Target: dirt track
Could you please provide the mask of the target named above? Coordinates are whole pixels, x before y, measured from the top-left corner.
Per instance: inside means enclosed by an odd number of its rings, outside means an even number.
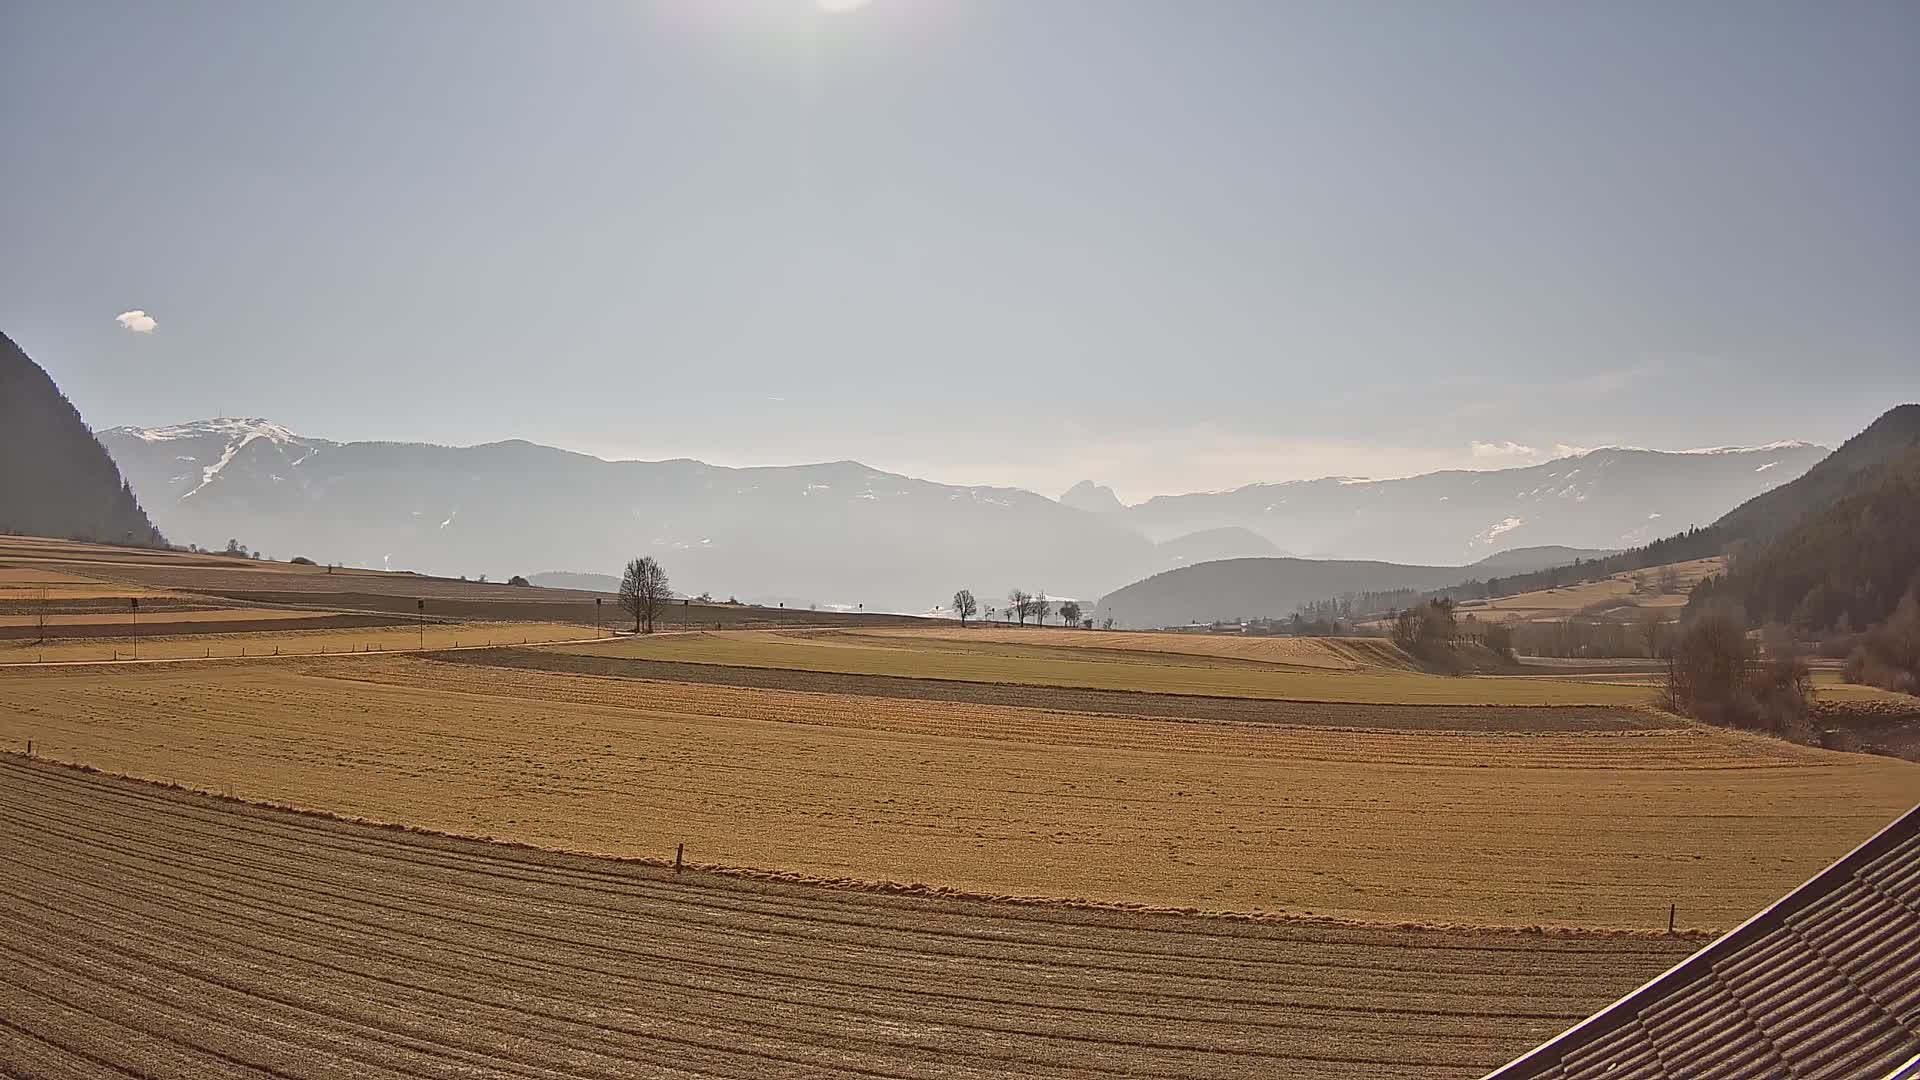
[[[699,874],[388,830],[231,803],[0,755],[0,1047],[0,1072],[11,1076],[306,1077],[1468,1077],[1484,1071],[1676,961],[1698,942],[1653,937],[1385,930],[899,896]]]
[[[1345,728],[1490,732],[1658,730],[1682,726],[1676,720],[1653,711],[1599,706],[1498,706],[1390,705],[1291,701],[1004,684],[877,675],[860,675],[583,655],[536,649],[507,648],[433,657],[445,662],[538,671],[872,697],[1111,714]]]

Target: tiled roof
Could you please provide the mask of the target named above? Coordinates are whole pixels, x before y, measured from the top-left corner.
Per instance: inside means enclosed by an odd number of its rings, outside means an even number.
[[[1908,1076],[1920,1051],[1920,812],[1920,805],[1792,893],[1613,1005],[1489,1076],[1488,1080],[1742,1080],[1775,1077],[1875,1080]]]

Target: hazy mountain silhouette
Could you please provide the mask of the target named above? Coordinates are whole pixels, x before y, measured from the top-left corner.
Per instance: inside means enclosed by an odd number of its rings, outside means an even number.
[[[1156,545],[1156,551],[1163,565],[1176,567],[1223,559],[1281,555],[1286,554],[1269,540],[1250,530],[1236,526],[1228,526],[1179,536]]]
[[[1362,560],[1313,560],[1286,557],[1219,560],[1171,570],[1134,583],[1105,596],[1096,606],[1096,618],[1111,617],[1124,627],[1158,627],[1228,619],[1285,617],[1307,602],[1336,597],[1344,593],[1407,589],[1424,590],[1442,588],[1474,575],[1464,566],[1414,566]]]
[[[1087,597],[1157,568],[1152,544],[1116,523],[1016,488],[947,486],[885,472],[852,461],[736,470],[689,460],[612,462],[516,440],[463,448],[391,443],[339,443],[297,436],[265,421],[226,419],[155,429],[115,429],[102,435],[175,539],[222,545],[229,536],[282,558],[297,553],[330,561],[499,578],[557,567],[611,575],[635,555],[653,554],[668,568],[675,591],[896,610],[928,610],[965,585],[989,598],[1015,585]]]
[[[1693,525],[1706,525],[1743,501],[1799,476],[1828,453],[1822,446],[1793,442],[1762,447],[1680,452],[1605,447],[1531,467],[1482,471],[1450,470],[1401,479],[1373,481],[1338,478],[1246,486],[1232,491],[1160,496],[1124,509],[1118,519],[1156,541],[1207,529],[1238,526],[1263,536],[1284,551],[1330,557],[1372,559],[1415,564],[1466,564],[1506,548],[1551,545],[1611,549],[1629,548]]]
[[[1616,554],[1609,550],[1548,545],[1513,549],[1493,554],[1467,567],[1480,577],[1526,573],[1553,567],[1569,565],[1577,561],[1590,561]]]
[[[1146,626],[1240,617],[1285,617],[1301,602],[1331,598],[1347,591],[1433,590],[1473,580],[1503,579],[1502,594],[1568,583],[1543,571],[1580,559],[1588,563],[1580,579],[1723,553],[1736,544],[1762,545],[1784,534],[1793,538],[1795,551],[1818,550],[1818,558],[1765,555],[1764,568],[1746,574],[1728,591],[1781,618],[1781,606],[1797,604],[1811,587],[1807,579],[1818,565],[1861,565],[1868,555],[1836,556],[1847,532],[1836,522],[1854,515],[1855,544],[1885,563],[1859,573],[1853,587],[1873,590],[1875,599],[1853,605],[1878,617],[1900,594],[1893,572],[1906,564],[1888,554],[1908,542],[1887,533],[1905,528],[1907,515],[1885,511],[1906,489],[1915,455],[1920,452],[1920,405],[1901,405],[1796,476],[1718,516],[1708,527],[1661,537],[1645,546],[1613,554],[1545,546],[1506,552],[1461,568],[1336,560],[1240,559],[1205,564],[1149,577],[1104,597],[1097,609],[1125,625]],[[1764,476],[1787,467],[1753,461],[1800,450],[1806,444],[1779,444],[1774,447],[1652,455],[1646,451],[1618,451],[1637,466],[1683,457],[1712,473],[1730,463]],[[1607,468],[1623,458],[1600,451],[1531,469],[1479,475],[1506,482],[1523,473],[1567,480],[1573,463]],[[1844,600],[1822,601],[1830,618],[1846,608]],[[1844,495],[1857,499],[1837,513],[1831,510]],[[1586,494],[1617,484],[1618,477],[1609,477]],[[1417,482],[1458,474],[1434,474]]]
[[[1124,506],[1110,487],[1095,484],[1089,480],[1083,480],[1076,484],[1062,495],[1058,501],[1063,505],[1092,513],[1108,513],[1123,510]]]
[[[0,333],[0,531],[105,542],[156,545],[164,543],[112,459],[50,377],[9,337]]]
[[[1077,484],[1068,502],[1108,508],[1094,512],[1013,488],[945,485],[889,473],[853,461],[737,470],[689,460],[613,462],[517,440],[460,448],[398,443],[341,443],[299,435],[264,420],[227,418],[162,428],[118,428],[101,434],[156,520],[176,540],[218,546],[231,537],[269,554],[496,578],[557,568],[610,574],[638,553],[660,557],[679,591],[904,611],[930,609],[964,585],[986,600],[1016,587],[1091,598],[1165,569],[1222,558],[1332,549],[1345,556],[1392,549],[1403,564],[1462,566],[1530,538],[1584,548],[1615,546],[1639,529],[1710,519],[1765,487],[1799,474],[1820,452],[1794,443],[1756,450],[1682,454],[1607,450],[1530,469],[1440,473],[1398,481],[1327,481],[1251,486],[1234,492],[1166,497],[1124,508],[1097,484]]]

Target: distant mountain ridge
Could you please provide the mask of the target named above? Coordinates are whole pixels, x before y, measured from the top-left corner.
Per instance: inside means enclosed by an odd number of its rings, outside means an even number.
[[[1688,527],[1710,523],[1733,506],[1797,477],[1827,454],[1826,448],[1803,442],[1782,442],[1759,447],[1670,452],[1627,448],[1602,448],[1524,468],[1482,471],[1451,470],[1392,480],[1325,479],[1245,486],[1231,491],[1158,496],[1120,511],[1119,520],[1154,540],[1220,527],[1242,527],[1291,552],[1414,564],[1469,563],[1504,548],[1552,545],[1613,549],[1632,547]]]
[[[1799,474],[1812,457],[1801,444],[1689,454],[1599,451],[1528,469],[1441,473],[1395,481],[1327,480],[1253,486],[1226,493],[1160,497],[1130,508],[1091,481],[1067,493],[1086,510],[1016,488],[940,485],[849,461],[737,469],[688,460],[615,462],[514,439],[464,448],[389,442],[343,442],[304,436],[261,418],[223,418],[156,428],[115,428],[100,435],[157,522],[178,540],[218,547],[231,538],[269,554],[500,579],[557,566],[610,573],[639,553],[661,557],[679,590],[885,610],[928,610],[963,585],[996,598],[1012,586],[1089,598],[1163,570],[1223,558],[1282,555],[1351,542],[1351,555],[1394,550],[1403,565],[1465,565],[1533,538],[1578,549],[1618,546],[1617,536],[1670,521],[1707,520],[1764,487]]]
[[[1558,546],[1505,551],[1476,564],[1453,566],[1408,565],[1366,560],[1313,560],[1289,557],[1224,559],[1168,570],[1103,596],[1096,607],[1099,618],[1113,617],[1120,626],[1142,628],[1240,619],[1283,618],[1309,602],[1330,599],[1346,594],[1408,589],[1420,591],[1435,590],[1494,573],[1526,572],[1569,563],[1590,554]]]
[[[856,462],[735,469],[688,460],[614,462],[518,440],[462,447],[372,442],[342,443],[299,436],[264,420],[232,418],[159,428],[115,428],[101,436],[177,538],[217,546],[231,536],[260,551],[369,565],[504,578],[558,565],[613,572],[635,555],[655,554],[667,568],[676,591],[755,599],[805,597],[809,602],[924,611],[965,583],[994,596],[1015,585],[1085,595],[1156,568],[1153,544],[1114,523],[1015,488],[948,486],[876,470]]]
[[[112,459],[50,376],[9,337],[0,333],[0,531],[141,545],[159,545],[165,543]]]
[[[1110,487],[1095,484],[1084,479],[1062,494],[1058,501],[1063,505],[1089,512],[1098,513],[1117,512],[1123,510],[1124,506]]]

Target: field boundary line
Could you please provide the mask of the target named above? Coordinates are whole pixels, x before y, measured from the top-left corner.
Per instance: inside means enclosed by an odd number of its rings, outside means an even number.
[[[1303,705],[1367,706],[1372,705],[1414,709],[1455,709],[1649,711],[1664,717],[1669,715],[1641,702],[1615,704],[1571,703],[1427,702],[1366,701],[1192,693],[1128,688],[1088,687],[1069,684],[974,680],[927,676],[829,671],[773,665],[732,664],[707,661],[561,653],[607,660],[678,664],[695,667],[737,670],[786,671],[851,678],[898,679],[952,686],[991,686],[1020,690],[1087,690],[1105,694],[1121,694],[1147,698],[1173,698],[1198,701],[1243,701]],[[492,647],[503,649],[522,649],[530,651],[547,647],[581,644],[572,640]],[[701,633],[705,631],[674,631],[669,634]]]

